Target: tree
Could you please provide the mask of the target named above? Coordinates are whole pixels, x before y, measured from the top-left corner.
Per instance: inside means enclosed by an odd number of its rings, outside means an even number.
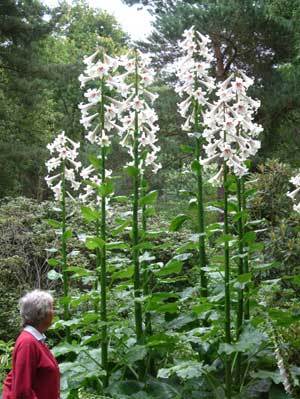
[[[254,96],[262,99],[263,105],[258,116],[259,122],[263,124],[265,129],[261,154],[262,157],[270,156],[275,150],[280,152],[280,156],[287,161],[286,146],[292,148],[299,143],[299,134],[297,126],[300,88],[297,83],[299,74],[297,66],[299,50],[299,29],[300,3],[296,0],[191,0],[184,1],[177,0],[122,0],[130,5],[139,3],[147,7],[156,18],[153,25],[155,29],[146,42],[140,44],[143,48],[157,53],[157,66],[163,66],[174,59],[177,55],[177,41],[185,29],[193,25],[198,30],[210,36],[215,57],[214,75],[221,80],[225,79],[231,71],[240,68],[249,75],[255,77],[256,84]]]
[[[39,0],[21,1],[6,0],[0,7],[0,45],[0,117],[0,196],[21,194],[42,199],[46,194],[43,179],[45,174],[44,163],[46,156],[46,145],[57,132],[64,130],[72,137],[78,139],[83,132],[79,122],[78,104],[83,98],[79,87],[78,76],[83,69],[82,61],[83,55],[93,52],[97,45],[104,46],[108,53],[120,52],[127,40],[127,36],[121,29],[114,18],[105,12],[94,10],[84,1],[79,1],[72,7],[63,2],[59,8],[50,10],[42,5]]]

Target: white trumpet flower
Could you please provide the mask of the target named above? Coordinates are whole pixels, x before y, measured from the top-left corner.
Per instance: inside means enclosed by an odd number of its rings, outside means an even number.
[[[297,212],[300,213],[300,172],[299,174],[291,178],[290,181],[296,188],[296,189],[291,192],[288,192],[287,195],[289,197],[293,200],[294,204],[294,205],[293,209]],[[298,198],[298,202],[297,200]]]
[[[138,72],[138,92],[136,92],[136,88],[131,82],[127,87],[127,96],[124,96],[122,118],[120,118],[120,123],[114,125],[118,132],[121,138],[120,144],[126,148],[131,158],[134,158],[133,146],[136,139],[138,140],[139,162],[139,167],[142,173],[146,166],[151,168],[155,174],[162,166],[157,161],[159,147],[154,144],[157,142],[157,133],[159,129],[157,123],[158,117],[155,111],[150,105],[156,100],[158,96],[147,89],[152,84],[154,77],[154,71],[150,68],[151,58],[137,50],[137,56],[133,55],[122,56],[120,62],[127,72],[126,77],[128,83],[134,80],[136,68]],[[138,123],[138,137],[134,134]],[[127,165],[133,165],[133,161],[129,161]],[[146,155],[141,156],[146,150]]]
[[[260,102],[249,97],[247,93],[248,88],[253,84],[253,80],[249,78],[242,72],[237,72],[236,74],[232,74],[223,82],[218,85],[218,89],[216,93],[217,99],[215,103],[209,105],[208,110],[204,113],[203,120],[205,127],[203,134],[208,143],[203,147],[208,158],[202,160],[201,164],[206,165],[213,161],[221,164],[225,162],[229,168],[240,178],[249,172],[245,165],[245,161],[256,154],[260,147],[260,141],[256,139],[263,129],[261,126],[254,122],[254,116],[260,104]],[[217,177],[212,179],[216,184],[219,180],[220,175],[218,171]]]
[[[76,179],[76,174],[81,166],[81,162],[77,160],[80,144],[67,137],[63,131],[62,133],[55,138],[53,142],[47,145],[48,149],[54,156],[45,163],[49,174],[54,170],[59,169],[59,172],[52,176],[47,175],[45,179],[49,188],[51,188],[57,201],[61,201],[62,191],[62,179],[64,178],[66,182],[70,182],[71,188],[76,191],[79,189],[80,183]],[[70,194],[67,187],[66,192]]]

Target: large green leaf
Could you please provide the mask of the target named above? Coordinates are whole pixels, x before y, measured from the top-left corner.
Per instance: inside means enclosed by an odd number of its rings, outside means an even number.
[[[135,345],[126,351],[126,354],[124,359],[127,365],[128,364],[132,364],[140,360],[144,359],[147,354],[147,350],[145,346],[141,345]]]
[[[112,274],[112,280],[124,279],[128,279],[132,277],[134,272],[134,266],[132,265],[128,266],[128,267],[118,271]]]
[[[279,372],[280,371],[272,371],[262,370],[259,370],[251,372],[251,376],[252,378],[263,379],[271,379],[275,384],[279,384],[282,382],[282,378]]]
[[[183,223],[189,219],[189,216],[184,214],[179,214],[173,219],[170,225],[169,230],[175,232],[173,231],[177,231],[182,227]]]
[[[81,209],[82,216],[83,216],[85,220],[89,222],[91,221],[95,221],[99,220],[100,216],[100,212],[91,207],[86,206],[82,206]]]
[[[178,342],[178,338],[172,335],[163,333],[159,333],[151,336],[147,338],[146,346],[149,347],[162,347],[173,348],[174,350],[174,345]]]
[[[101,197],[105,197],[113,193],[114,189],[113,181],[112,180],[108,180],[110,181],[107,181],[98,186],[98,192]]]
[[[151,191],[144,196],[140,198],[140,206],[151,205],[153,205],[156,201],[158,196],[158,192],[156,191]]]
[[[49,265],[50,266],[54,267],[62,264],[61,260],[55,259],[56,258],[51,258],[47,260],[47,262]]]
[[[191,361],[186,361],[184,362],[178,363],[177,365],[167,368],[163,368],[158,371],[158,377],[163,378],[168,378],[172,376],[172,375],[176,375],[180,378],[184,380],[202,377],[204,369],[204,364],[203,362]]]
[[[182,263],[180,260],[176,259],[171,259],[165,266],[156,273],[159,277],[162,277],[167,276],[171,274],[180,273],[182,269]]]
[[[105,245],[105,241],[99,237],[90,237],[89,239],[88,237],[85,243],[86,247],[91,250],[98,249],[96,248],[102,249]]]

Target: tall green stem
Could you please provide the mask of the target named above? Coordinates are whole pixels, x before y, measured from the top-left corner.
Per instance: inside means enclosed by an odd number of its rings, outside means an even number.
[[[94,287],[96,292],[98,292],[99,283],[100,279],[100,275],[99,271],[101,268],[101,252],[100,248],[97,248],[96,251],[96,274],[97,278],[96,278]],[[95,314],[99,315],[98,314],[99,310],[99,306],[100,298],[97,296],[94,301],[94,308]],[[99,217],[96,222],[96,236],[99,237],[100,237],[100,222]],[[99,212],[99,206],[98,206],[96,208]],[[97,199],[97,193],[96,195],[96,201]]]
[[[133,242],[133,247],[132,252],[134,267],[134,292],[135,300],[134,304],[135,316],[135,324],[137,341],[140,345],[143,341],[142,312],[142,308],[139,299],[141,295],[140,272],[139,251],[138,247],[139,241],[138,211],[140,178],[139,165],[139,125],[138,112],[135,110],[135,119],[134,138],[133,149],[135,173],[133,179],[133,224],[132,228]],[[139,92],[138,63],[138,56],[136,51],[135,54],[135,95],[138,96]]]
[[[101,233],[101,237],[104,243],[100,253],[101,269],[100,277],[101,297],[101,312],[100,310],[102,324],[101,331],[102,340],[101,341],[101,357],[102,367],[106,372],[106,376],[104,380],[104,386],[108,386],[108,350],[107,327],[107,303],[106,293],[107,288],[106,265],[106,248],[105,244],[106,238],[106,198],[104,194],[101,199],[101,224],[100,229]],[[104,96],[104,78],[102,78],[101,83],[101,97],[100,120],[101,132],[103,132],[105,127],[105,119]],[[101,152],[101,170],[100,172],[102,185],[105,183],[106,173],[106,148],[102,145]]]
[[[230,271],[229,248],[229,243],[227,238],[229,233],[229,223],[228,200],[228,183],[227,179],[228,175],[228,167],[225,161],[224,163],[224,224],[224,233],[225,237],[224,248],[224,274],[225,296],[225,341],[227,344],[231,344],[231,309],[230,286]],[[226,399],[231,399],[232,389],[231,361],[231,356],[226,354],[225,372],[226,394]]]
[[[150,274],[146,267],[144,268],[143,277],[143,292],[144,296],[145,296],[149,295],[150,291],[149,282],[150,278]],[[150,312],[146,312],[145,315],[145,334],[151,337],[152,333],[151,316]],[[144,204],[142,207],[142,226],[143,234],[145,237],[147,230],[147,217],[146,212],[148,207]],[[141,193],[142,197],[146,195],[147,191],[147,184],[144,176],[142,176],[141,179]]]
[[[238,235],[239,239],[238,246],[239,257],[238,266],[238,274],[241,275],[244,273],[243,260],[244,251],[243,240],[243,234],[244,234],[243,230],[242,203],[241,180],[240,177],[236,179],[237,187],[238,211],[240,215],[238,222]],[[238,339],[240,335],[243,323],[244,305],[243,306],[244,300],[243,289],[238,289],[238,308],[237,319],[236,338]]]
[[[200,161],[202,149],[202,142],[201,138],[196,138],[196,149],[195,154],[198,165],[197,170],[197,197],[198,217],[199,239],[198,243],[199,245],[198,249],[199,263],[200,273],[201,295],[203,297],[207,297],[208,293],[208,283],[205,268],[207,264],[206,260],[205,241],[205,222],[204,217],[203,194],[203,187],[202,166],[200,165]],[[200,109],[198,101],[196,101],[194,106],[195,118],[195,127],[197,134],[200,130],[199,115]]]
[[[243,260],[244,250],[243,240],[244,232],[243,210],[242,197],[242,184],[241,182],[242,178],[236,178],[237,188],[238,211],[240,215],[238,221],[238,251],[239,255],[238,264],[238,275],[242,275],[244,272],[244,264]],[[236,339],[238,340],[242,331],[243,322],[244,314],[244,289],[238,289],[238,305],[237,314],[236,335]],[[239,384],[241,377],[241,353],[238,353],[237,357],[236,366],[236,383]]]
[[[249,320],[250,318],[250,312],[249,293],[249,285],[247,284],[245,288],[245,297],[244,310],[244,314],[245,320]],[[243,177],[241,180],[241,192],[242,206],[242,210],[246,212],[246,205],[245,186],[245,180]],[[243,261],[244,265],[244,273],[249,273],[249,260],[248,256],[249,255],[245,256]]]
[[[67,268],[67,240],[66,233],[67,229],[66,224],[66,196],[65,173],[65,161],[62,164],[62,197],[61,201],[62,221],[62,232],[61,241],[62,263],[63,286],[64,298],[64,320],[69,320],[69,307],[68,303],[69,283],[68,275],[66,270]]]

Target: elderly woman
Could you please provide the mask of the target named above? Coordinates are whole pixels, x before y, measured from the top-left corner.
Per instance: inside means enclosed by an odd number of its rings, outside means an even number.
[[[20,301],[20,312],[24,328],[17,339],[13,352],[12,369],[4,382],[3,391],[3,399],[59,399],[59,395],[60,375],[58,365],[54,357],[45,343],[45,337],[44,333],[51,325],[54,313],[53,308],[53,298],[47,291],[35,290],[26,294]]]

